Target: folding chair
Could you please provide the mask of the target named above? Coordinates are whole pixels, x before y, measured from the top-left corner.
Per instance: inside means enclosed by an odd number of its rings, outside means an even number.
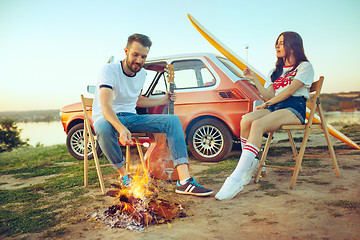
[[[106,190],[103,179],[109,177],[118,177],[119,174],[106,175],[102,175],[101,167],[111,166],[111,164],[100,165],[98,157],[96,150],[96,144],[95,146],[96,137],[93,133],[92,128],[90,124],[90,119],[88,113],[91,109],[93,101],[93,99],[89,98],[85,98],[81,94],[81,99],[82,103],[84,118],[84,187],[88,186],[88,170],[91,169],[96,168],[101,189],[102,193],[105,194]],[[140,159],[142,163],[143,168],[145,169],[144,155],[142,150],[140,140],[139,142],[139,137],[148,136],[144,133],[132,133],[132,137],[135,138],[135,142],[137,147]],[[130,145],[126,145],[126,167],[128,172],[130,172],[131,161],[130,154]],[[88,147],[89,140],[91,147],[95,164],[95,166],[88,166]]]
[[[311,103],[309,107],[310,109],[310,113],[307,121],[305,125],[299,124],[292,124],[282,125],[279,130],[286,130],[289,138],[290,143],[294,156],[296,162],[294,167],[286,167],[282,166],[266,165],[265,162],[274,132],[270,132],[261,158],[259,166],[256,173],[255,182],[259,182],[261,171],[263,167],[272,168],[285,169],[292,170],[293,173],[290,185],[290,190],[296,182],[298,175],[301,170],[301,166],[303,157],[328,158],[332,158],[333,163],[335,172],[337,177],[339,177],[339,170],[337,161],[333,147],[330,140],[330,137],[327,126],[324,116],[322,107],[320,103],[320,93],[323,83],[325,77],[321,76],[318,81],[314,82],[310,88],[310,92],[314,92],[314,99]],[[327,143],[330,154],[329,156],[309,155],[304,155],[305,151],[310,132],[313,129],[322,129],[324,133]],[[290,130],[305,130],[303,138],[299,152],[298,152],[293,138]],[[318,112],[321,122],[317,123],[313,123],[315,112]]]

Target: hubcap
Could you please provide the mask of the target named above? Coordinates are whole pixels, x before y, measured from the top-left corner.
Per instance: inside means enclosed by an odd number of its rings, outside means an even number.
[[[215,127],[211,125],[204,125],[197,129],[194,134],[193,141],[193,146],[196,152],[201,156],[207,158],[212,158],[218,155],[222,150],[224,146],[224,139],[222,133]]]
[[[80,129],[75,132],[74,133],[71,138],[70,144],[73,151],[80,156],[84,156],[84,131]],[[90,142],[88,142],[88,156],[92,154],[92,150]]]

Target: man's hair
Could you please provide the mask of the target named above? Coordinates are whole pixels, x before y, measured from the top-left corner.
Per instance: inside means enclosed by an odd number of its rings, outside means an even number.
[[[152,43],[149,37],[145,35],[141,34],[134,34],[128,37],[127,48],[130,48],[131,44],[135,41],[139,43],[145,47],[151,48]]]

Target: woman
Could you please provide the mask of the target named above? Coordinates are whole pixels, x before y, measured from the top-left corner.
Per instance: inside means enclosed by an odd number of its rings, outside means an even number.
[[[304,124],[306,113],[306,100],[309,99],[309,90],[314,78],[314,72],[312,66],[305,56],[302,40],[299,34],[292,32],[282,32],[276,40],[275,46],[277,58],[276,67],[271,72],[264,86],[260,82],[252,70],[246,68],[243,73],[247,78],[253,81],[265,101],[261,106],[256,107],[254,111],[243,116],[241,123],[241,144],[243,150],[236,168],[231,175],[227,178],[219,192],[214,197],[219,200],[230,199],[242,190],[244,185],[247,185],[250,181],[253,173],[258,166],[259,162],[255,157],[258,153],[262,143],[262,137],[264,133],[275,131],[279,129],[283,124]]]

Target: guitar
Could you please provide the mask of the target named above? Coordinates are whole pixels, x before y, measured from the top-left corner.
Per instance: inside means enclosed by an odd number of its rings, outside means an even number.
[[[167,138],[165,133],[147,133],[151,144],[145,156],[145,160],[151,177],[163,180],[177,180],[179,179],[177,171],[174,167],[169,149],[166,142]],[[168,64],[165,70],[167,74],[167,78],[169,85],[169,92],[173,94],[175,85],[174,82],[174,65]],[[174,114],[174,102],[169,99],[168,108],[168,114]]]
[[[172,93],[173,95],[175,86],[174,79],[174,66],[170,64],[168,64],[166,68],[167,75],[167,79],[169,84],[169,91],[171,95]],[[168,114],[174,114],[174,100],[173,102],[170,98],[169,100],[168,109]]]

